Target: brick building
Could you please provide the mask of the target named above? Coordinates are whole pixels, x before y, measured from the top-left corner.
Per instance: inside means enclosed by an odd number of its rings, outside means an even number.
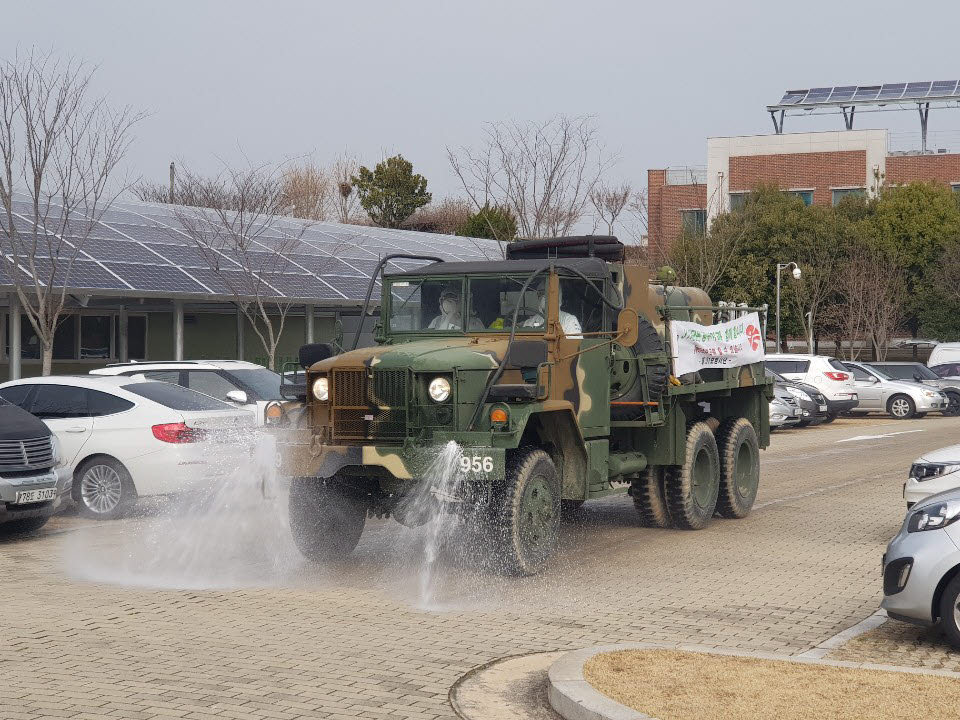
[[[717,214],[737,208],[752,189],[761,184],[774,185],[803,199],[806,204],[832,205],[848,194],[870,194],[876,190],[878,179],[888,184],[902,184],[918,180],[942,182],[960,192],[960,155],[939,150],[923,152],[890,152],[887,129],[871,129],[805,133],[781,133],[769,135],[708,138],[706,167],[681,173],[674,169],[648,170],[649,212],[649,247],[653,253],[663,253],[684,230],[706,227]]]

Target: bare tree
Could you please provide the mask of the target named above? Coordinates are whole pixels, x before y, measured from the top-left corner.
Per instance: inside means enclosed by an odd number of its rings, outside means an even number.
[[[625,225],[629,235],[634,244],[646,247],[648,236],[648,190],[644,188],[635,191],[630,198],[626,209],[629,220]]]
[[[510,209],[516,217],[520,236],[528,238],[566,235],[583,217],[591,194],[598,180],[612,162],[599,144],[593,118],[560,116],[543,123],[496,122],[484,125],[484,141],[478,149],[462,148],[457,152],[447,147],[449,161],[476,209],[496,205]]]
[[[745,228],[732,225],[719,227],[717,232],[707,232],[705,227],[691,228],[684,232],[669,246],[664,259],[677,272],[677,285],[699,287],[709,294],[730,268],[736,259],[745,234]],[[650,258],[654,262],[660,262],[660,258]]]
[[[805,336],[808,340],[808,352],[813,353],[812,338],[813,328],[817,326],[818,312],[834,291],[841,266],[843,248],[850,247],[856,240],[843,237],[841,227],[835,220],[811,226],[811,232],[797,237],[789,259],[798,263],[802,270],[801,278],[791,283],[785,297],[786,301],[795,309]]]
[[[333,188],[332,198],[333,202],[333,217],[338,222],[348,224],[361,224],[357,218],[358,195],[354,190],[352,179],[359,170],[360,164],[356,157],[345,153],[335,160],[330,171],[330,177]]]
[[[291,261],[288,256],[297,249],[309,223],[282,223],[282,216],[290,211],[282,170],[264,165],[241,170],[228,168],[210,182],[202,182],[187,170],[185,181],[192,187],[202,188],[210,197],[201,196],[197,207],[180,206],[174,211],[181,230],[190,238],[216,277],[232,295],[262,344],[271,369],[275,369],[276,352],[292,302],[281,289],[281,284],[288,284],[291,276],[309,272]],[[224,207],[219,201],[226,196],[235,201],[232,207]]]
[[[81,64],[32,53],[0,64],[0,153],[2,157],[0,239],[2,266],[41,345],[42,374],[50,375],[54,337],[84,244],[118,194],[126,189],[110,179],[129,147],[132,126],[143,116],[127,107],[115,111],[103,99],[90,96],[91,72]]]
[[[589,194],[589,200],[594,210],[594,233],[601,225],[606,227],[606,235],[614,235],[614,229],[621,214],[627,209],[634,194],[631,184],[624,182],[616,186],[609,185],[601,179],[596,184]]]
[[[449,197],[437,203],[431,203],[419,209],[402,224],[402,228],[434,233],[455,234],[458,228],[466,222],[473,213],[471,203],[463,198]]]
[[[326,220],[333,210],[335,189],[329,173],[312,162],[307,161],[301,164],[295,164],[286,168],[282,178],[283,190],[286,204],[294,217],[318,221]]]

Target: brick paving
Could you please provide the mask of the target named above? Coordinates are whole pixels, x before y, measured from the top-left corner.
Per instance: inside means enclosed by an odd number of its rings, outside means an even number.
[[[855,638],[825,657],[829,659],[841,660],[960,672],[960,654],[949,645],[938,627],[926,628],[888,619],[882,626]]]
[[[920,452],[953,443],[960,419],[929,418],[897,423],[880,418],[839,421],[830,426],[775,434],[773,448],[764,453],[762,487],[757,511],[744,521],[717,521],[697,533],[641,529],[625,497],[590,503],[565,527],[560,556],[544,576],[517,580],[496,577],[449,549],[431,576],[420,565],[427,529],[411,531],[391,522],[371,521],[351,564],[321,570],[300,561],[280,532],[264,532],[261,522],[246,538],[242,517],[227,527],[200,516],[174,521],[156,514],[119,522],[94,524],[68,517],[55,519],[37,538],[0,538],[0,597],[5,619],[0,646],[0,718],[277,718],[450,718],[447,689],[466,670],[504,655],[628,641],[681,642],[798,654],[873,613],[880,602],[879,557],[903,517],[900,488],[909,464]],[[855,652],[858,643],[886,653],[946,655],[941,646],[920,644],[888,624],[837,652]],[[838,444],[846,438],[912,429],[923,432]],[[201,566],[219,589],[177,589],[204,585],[189,570]],[[236,543],[210,533],[235,533]]]

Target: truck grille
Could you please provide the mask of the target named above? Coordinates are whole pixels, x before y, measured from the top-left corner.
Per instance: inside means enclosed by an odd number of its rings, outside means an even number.
[[[402,439],[406,432],[408,393],[408,371],[402,370],[334,369],[331,374],[330,383],[332,418],[332,437],[333,441],[377,439]]]
[[[0,441],[0,476],[21,475],[26,472],[41,470],[46,470],[53,466],[53,450],[50,436],[38,438]]]

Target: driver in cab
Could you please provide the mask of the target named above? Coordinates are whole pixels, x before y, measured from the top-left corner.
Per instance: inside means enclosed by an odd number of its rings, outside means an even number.
[[[563,297],[563,287],[561,282],[559,289],[559,302],[561,306],[559,313],[560,324],[564,334],[569,338],[582,339],[582,329],[578,317],[562,309]],[[538,284],[537,289],[538,307],[539,311],[523,322],[520,327],[543,327],[545,323],[547,300],[547,289],[545,281]]]

